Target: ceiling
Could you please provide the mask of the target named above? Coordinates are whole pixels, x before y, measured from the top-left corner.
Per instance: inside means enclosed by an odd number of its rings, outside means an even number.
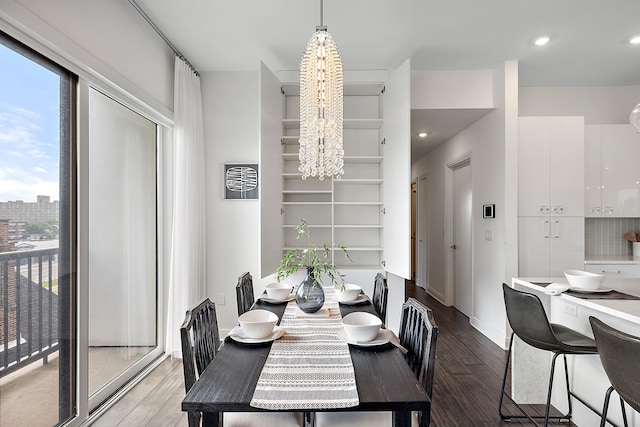
[[[345,69],[393,69],[410,57],[412,70],[455,70],[492,68],[508,60],[518,60],[519,86],[575,86],[640,85],[640,46],[627,43],[631,36],[640,35],[640,0],[535,0],[325,0],[324,5],[324,23],[340,49]],[[200,71],[229,70],[258,70],[260,60],[273,70],[296,70],[306,43],[320,21],[320,0],[190,0],[186,2],[171,0],[135,0],[190,62]],[[430,128],[429,147],[454,135],[484,115],[488,111],[458,110],[430,110],[412,113],[412,130]],[[545,47],[533,45],[534,37],[548,34],[552,39]]]

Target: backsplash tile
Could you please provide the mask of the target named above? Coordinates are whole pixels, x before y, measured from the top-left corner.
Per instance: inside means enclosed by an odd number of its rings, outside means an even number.
[[[627,231],[640,232],[640,218],[585,218],[585,257],[618,256],[625,257],[632,256],[632,250],[631,243],[623,236]]]

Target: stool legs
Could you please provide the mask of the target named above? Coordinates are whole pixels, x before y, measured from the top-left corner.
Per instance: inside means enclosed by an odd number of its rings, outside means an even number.
[[[499,412],[501,419],[506,420],[513,418],[527,418],[536,425],[538,425],[534,419],[544,419],[544,426],[547,426],[550,419],[561,421],[570,420],[571,418],[571,395],[569,387],[567,363],[565,354],[559,353],[555,353],[552,359],[547,398],[544,416],[531,416],[516,402],[505,392],[506,380],[507,378],[513,343],[515,333],[512,332],[511,336],[506,364],[503,379],[499,404]],[[563,355],[565,371],[566,390],[567,394],[569,412],[566,415],[558,417],[550,417],[550,401],[552,392],[553,380],[556,359],[559,354]],[[523,415],[515,415],[503,414],[502,411],[503,399],[505,395],[518,409]]]
[[[607,421],[606,417],[607,415],[610,398],[611,394],[614,390],[614,386],[610,386],[606,392],[605,397],[601,418],[600,427],[604,427]],[[621,409],[623,418],[624,426],[628,427],[628,425],[625,408],[624,399],[620,398]]]

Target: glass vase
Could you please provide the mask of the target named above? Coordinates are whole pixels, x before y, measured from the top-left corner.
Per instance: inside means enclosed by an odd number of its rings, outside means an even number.
[[[324,292],[321,285],[315,281],[314,269],[308,266],[307,270],[307,274],[305,278],[300,284],[296,292],[295,299],[298,306],[304,313],[315,313],[323,306],[325,299]]]

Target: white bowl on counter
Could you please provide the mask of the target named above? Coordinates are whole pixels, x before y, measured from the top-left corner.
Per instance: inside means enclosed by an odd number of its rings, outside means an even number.
[[[563,272],[565,276],[572,288],[577,288],[581,289],[594,290],[600,289],[605,277],[604,275],[584,271],[580,270],[567,270]]]
[[[359,342],[366,342],[374,340],[379,333],[382,323],[378,316],[365,312],[352,312],[343,317],[342,324],[347,337],[350,341]]]
[[[278,320],[278,316],[274,313],[270,311],[261,309],[254,309],[246,312],[239,316],[238,320],[243,331],[250,338],[263,338],[269,336],[273,331]]]
[[[292,287],[284,283],[274,283],[276,282],[267,284],[265,288],[268,298],[279,300],[284,300],[288,298],[291,292]]]
[[[363,289],[360,286],[355,284],[344,284],[343,286],[336,288],[336,292],[338,301],[343,302],[353,301],[357,299]]]

